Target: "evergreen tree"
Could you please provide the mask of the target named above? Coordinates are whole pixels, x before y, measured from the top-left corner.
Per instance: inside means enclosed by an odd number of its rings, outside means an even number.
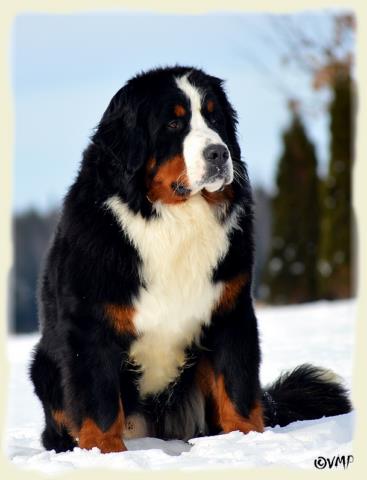
[[[320,291],[323,297],[331,299],[348,297],[352,294],[351,263],[351,172],[353,153],[352,83],[349,69],[341,65],[335,65],[332,86],[333,98],[329,108],[331,137],[330,144],[330,159],[328,175],[325,182],[323,198],[323,212],[321,228],[321,247],[319,267],[320,273]]]
[[[273,200],[273,214],[272,241],[267,276],[267,283],[269,290],[268,299],[274,303],[295,303],[315,300],[317,296],[317,267],[319,232],[319,182],[317,174],[317,162],[314,146],[308,138],[299,114],[293,109],[291,125],[283,135],[283,152],[279,162],[276,181],[277,187],[277,192]]]

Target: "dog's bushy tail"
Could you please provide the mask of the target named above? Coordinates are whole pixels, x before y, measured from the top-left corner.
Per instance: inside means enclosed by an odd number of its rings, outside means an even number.
[[[265,423],[266,426],[285,426],[292,422],[299,420],[308,420],[343,414],[350,412],[352,408],[351,402],[348,397],[348,393],[337,375],[330,370],[306,364],[302,364],[291,371],[283,374],[272,384],[266,387],[263,392],[263,400]]]

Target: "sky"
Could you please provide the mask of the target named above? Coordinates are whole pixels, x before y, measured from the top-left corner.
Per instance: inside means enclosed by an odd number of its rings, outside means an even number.
[[[327,91],[315,97],[308,75],[282,64],[274,35],[269,34],[272,21],[269,15],[251,14],[218,14],[189,16],[144,14],[119,11],[106,13],[61,15],[23,14],[15,18],[12,35],[11,64],[12,89],[15,112],[15,135],[13,173],[13,209],[20,212],[32,206],[44,211],[58,205],[76,175],[83,150],[111,97],[130,77],[143,70],[162,65],[183,64],[200,67],[209,73],[224,79],[227,93],[239,116],[239,137],[243,158],[246,162],[253,185],[260,185],[269,191],[273,190],[277,161],[281,152],[281,133],[289,123],[290,117],[287,107],[287,96],[279,86],[279,81],[293,93],[320,103],[326,100]],[[328,152],[328,120],[325,114],[305,116],[307,130],[315,144],[320,163],[320,173],[326,172]],[[330,33],[330,16],[326,13],[298,15],[310,33],[327,37]]]

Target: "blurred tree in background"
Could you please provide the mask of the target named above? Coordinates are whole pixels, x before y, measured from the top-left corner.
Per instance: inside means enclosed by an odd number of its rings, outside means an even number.
[[[332,84],[333,97],[330,107],[330,127],[331,133],[329,170],[323,190],[323,213],[321,227],[322,236],[321,238],[319,268],[320,274],[319,283],[320,293],[323,297],[331,299],[349,297],[352,293],[352,223],[351,200],[351,174],[353,158],[353,128],[352,81],[349,70],[343,65],[335,65],[331,80]]]
[[[13,295],[10,330],[21,333],[35,331],[38,326],[36,296],[37,280],[43,258],[45,254],[51,236],[57,221],[58,213],[55,209],[46,214],[42,214],[34,209],[31,209],[23,213],[16,215],[13,221],[14,254],[15,262],[12,274],[12,289]]]
[[[323,189],[323,212],[321,228],[322,233],[320,251],[319,269],[320,273],[319,286],[321,295],[329,299],[349,297],[352,293],[352,266],[351,243],[352,218],[351,205],[351,173],[353,157],[353,107],[352,103],[353,91],[352,81],[349,70],[344,64],[333,65],[333,71],[331,81],[333,96],[330,106],[330,127],[331,133],[329,170]]]
[[[273,199],[273,218],[271,251],[268,264],[267,278],[268,292],[267,299],[273,303],[296,303],[314,300],[317,296],[317,267],[319,236],[320,211],[319,192],[319,182],[317,174],[317,162],[314,146],[308,137],[305,128],[297,111],[297,106],[291,104],[292,118],[290,126],[283,134],[283,151],[279,161],[276,181],[277,193]]]
[[[270,247],[272,214],[271,201],[272,197],[264,188],[257,186],[253,189],[254,203],[254,234],[256,249],[254,273],[254,279],[253,292],[256,299],[263,299],[264,295],[262,281],[262,277],[264,269],[267,263]]]
[[[320,255],[319,262],[319,289],[321,297],[330,299],[351,297],[354,293],[352,273],[352,216],[351,203],[352,197],[351,186],[354,149],[354,140],[355,90],[352,73],[354,59],[352,50],[346,47],[355,29],[355,19],[353,15],[337,15],[334,19],[334,25],[333,48],[328,48],[325,53],[325,61],[319,65],[314,74],[314,89],[326,88],[331,91],[331,101],[328,109],[330,130],[329,163],[328,172],[323,184],[323,190]]]
[[[282,93],[291,105],[297,105],[297,114],[293,110],[291,126],[283,136],[284,150],[279,164],[277,176],[277,190],[273,203],[272,247],[267,267],[264,271],[264,299],[277,303],[309,301],[321,298],[333,299],[346,298],[354,294],[352,276],[352,252],[351,172],[353,160],[353,141],[354,91],[353,76],[355,19],[352,13],[335,13],[330,15],[332,24],[331,35],[327,37],[317,30],[317,17],[313,24],[305,25],[301,16],[269,16],[269,32],[272,32],[276,53],[284,65],[298,69],[308,75],[315,92],[321,89],[328,91],[330,95],[326,103],[319,101],[319,112],[329,116],[330,128],[329,163],[327,176],[321,179],[317,188],[317,161],[314,150],[306,135],[301,119],[310,115],[306,99],[299,98],[298,93],[281,78],[275,79],[274,84]],[[304,183],[300,182],[299,166],[301,157],[309,158],[309,165],[313,164],[314,173],[303,174]],[[315,223],[311,226],[312,217]],[[310,210],[308,214],[306,204]]]

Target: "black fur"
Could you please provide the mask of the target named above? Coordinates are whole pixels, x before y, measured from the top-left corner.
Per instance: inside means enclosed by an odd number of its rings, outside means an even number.
[[[79,172],[64,201],[62,215],[46,260],[39,290],[39,314],[42,337],[35,350],[31,368],[31,378],[44,408],[46,424],[42,439],[45,448],[61,451],[73,448],[77,444],[69,433],[55,424],[51,411],[64,410],[78,429],[86,417],[91,418],[105,432],[115,420],[121,397],[125,415],[140,412],[145,415],[151,434],[166,438],[218,433],[220,426],[211,420],[210,405],[205,405],[205,424],[189,420],[190,409],[201,409],[191,392],[197,366],[202,357],[207,358],[217,375],[222,374],[228,394],[240,414],[246,418],[257,401],[261,401],[262,393],[259,381],[260,353],[256,318],[252,304],[251,285],[253,258],[252,196],[245,166],[240,157],[240,150],[236,136],[236,115],[223,90],[221,80],[187,66],[152,70],[133,78],[113,97],[84,154]],[[130,334],[118,334],[106,319],[104,304],[131,305],[143,285],[139,275],[139,267],[142,261],[136,249],[121,231],[115,219],[103,203],[113,195],[118,195],[134,212],[138,212],[149,221],[155,214],[146,195],[145,168],[148,158],[154,155],[159,165],[175,154],[182,153],[182,145],[188,126],[174,136],[163,128],[169,118],[165,108],[182,95],[175,86],[174,77],[191,71],[190,80],[219,104],[215,128],[229,148],[234,165],[240,175],[233,183],[233,199],[227,215],[237,206],[243,206],[238,229],[231,231],[229,251],[213,272],[212,283],[229,280],[242,273],[249,277],[231,311],[214,313],[209,327],[203,329],[200,348],[190,345],[186,353],[190,361],[175,384],[159,394],[140,401],[136,382],[140,374],[128,362],[128,350],[134,337]],[[267,399],[263,399],[268,425],[324,415],[343,413],[350,407],[343,389],[318,381],[312,371],[302,368],[289,376],[282,379],[269,390],[277,409],[276,421]],[[299,395],[307,395],[308,401],[294,405]],[[189,433],[182,424],[190,424]]]
[[[265,409],[265,420],[267,425],[272,426],[285,426],[292,422],[299,420],[308,420],[348,413],[352,408],[348,396],[347,390],[335,379],[325,380],[325,370],[308,364],[303,364],[294,369],[293,371],[284,373],[271,385],[265,388],[263,398],[263,402]]]

